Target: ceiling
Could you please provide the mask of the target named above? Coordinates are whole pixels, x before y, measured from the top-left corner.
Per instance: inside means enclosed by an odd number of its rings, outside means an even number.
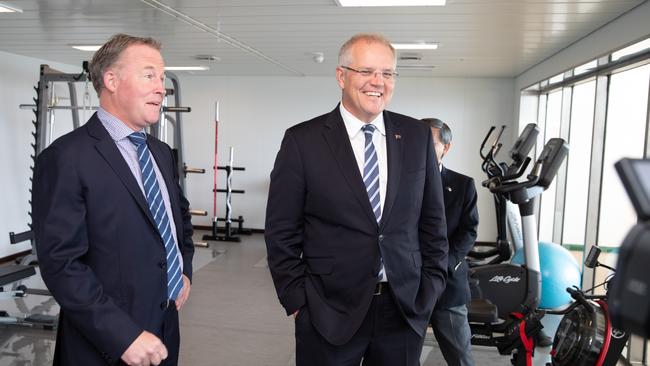
[[[337,6],[334,0],[1,0],[0,2],[22,9],[23,13],[0,13],[0,51],[74,65],[91,58],[91,53],[75,50],[69,46],[77,44],[101,44],[111,35],[118,32],[157,38],[162,42],[166,64],[172,66],[200,65],[209,66],[210,71],[192,72],[196,75],[296,76],[319,76],[332,75],[340,45],[353,34],[360,32],[380,32],[395,42],[439,42],[439,49],[429,51],[399,51],[398,56],[413,56],[420,60],[398,61],[398,70],[402,76],[430,76],[514,77],[645,1],[642,0],[448,0],[444,7],[405,7],[343,8]],[[197,55],[215,55],[220,61],[203,61],[195,59]],[[314,62],[314,52],[323,52],[324,63]],[[406,65],[434,67],[421,70],[406,69]]]

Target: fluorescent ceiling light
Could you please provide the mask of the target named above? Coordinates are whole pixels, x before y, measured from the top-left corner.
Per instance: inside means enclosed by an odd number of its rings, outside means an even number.
[[[101,45],[74,45],[70,47],[77,49],[77,50],[94,52],[100,49],[101,47]]]
[[[22,9],[12,6],[7,5],[3,3],[0,3],[0,13],[12,13],[16,12],[21,13],[24,11]]]
[[[397,50],[434,50],[438,48],[438,44],[436,43],[393,43],[392,46]]]
[[[205,71],[209,70],[209,67],[205,66],[169,66],[165,67],[165,70],[172,71]]]
[[[387,6],[443,6],[446,4],[446,0],[336,0],[337,5],[344,7],[364,7]]]

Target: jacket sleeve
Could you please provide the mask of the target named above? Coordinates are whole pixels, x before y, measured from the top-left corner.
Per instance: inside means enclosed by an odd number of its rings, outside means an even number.
[[[265,234],[268,262],[269,267],[279,299],[288,315],[292,314],[306,303],[306,299],[304,286],[306,265],[302,259],[304,232],[304,220],[303,215],[306,191],[306,187],[300,151],[294,136],[289,129],[285,134],[271,174],[268,199],[266,211]]]
[[[116,304],[115,300],[105,293],[102,285],[91,268],[82,261],[89,248],[86,219],[87,214],[84,190],[72,158],[59,153],[54,145],[39,155],[35,167],[32,198],[33,226],[39,264],[44,282],[65,313],[65,317],[93,344],[109,363],[116,362],[127,348],[143,330]]]
[[[433,141],[430,133],[427,133],[428,139],[426,154],[426,179],[423,198],[423,203],[420,215],[419,231],[420,245],[423,262],[423,271],[433,282],[437,300],[444,289],[447,276],[448,252],[448,245],[444,201],[442,191],[442,182],[437,160],[433,148]]]
[[[464,196],[463,205],[458,225],[454,233],[450,233],[449,240],[450,251],[449,256],[449,267],[451,274],[455,271],[458,264],[462,262],[473,246],[477,237],[477,228],[479,221],[477,206],[477,193],[475,187],[474,180],[470,178],[467,182]]]

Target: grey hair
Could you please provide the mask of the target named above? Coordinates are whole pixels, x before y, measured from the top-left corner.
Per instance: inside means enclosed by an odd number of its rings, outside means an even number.
[[[393,55],[393,57],[396,61],[396,53],[394,48],[388,39],[383,36],[379,34],[371,33],[361,33],[353,36],[342,45],[339,52],[338,61],[339,66],[348,66],[352,61],[352,56],[350,51],[353,45],[360,41],[364,41],[369,44],[376,43],[382,44],[389,48]]]
[[[439,130],[439,134],[440,142],[445,145],[451,143],[452,139],[452,133],[450,127],[445,123],[439,119],[435,118],[424,118],[420,120],[424,122],[431,128],[435,128]]]

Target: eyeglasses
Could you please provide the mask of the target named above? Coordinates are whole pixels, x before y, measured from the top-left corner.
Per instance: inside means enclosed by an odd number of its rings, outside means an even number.
[[[341,65],[340,67],[347,70],[355,72],[366,78],[374,77],[378,72],[382,76],[385,81],[394,81],[397,77],[399,73],[392,71],[381,71],[369,69],[363,69],[359,70],[346,66]]]

